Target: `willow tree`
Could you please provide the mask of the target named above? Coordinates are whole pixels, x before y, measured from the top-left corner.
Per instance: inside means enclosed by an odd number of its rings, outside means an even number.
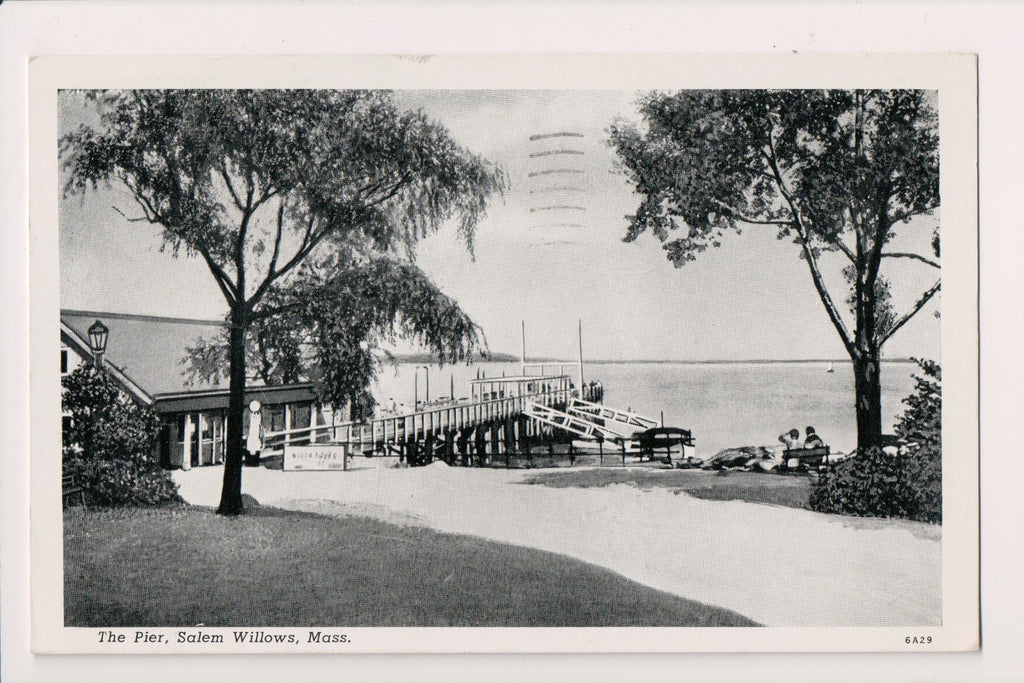
[[[504,186],[501,171],[455,144],[445,130],[418,112],[399,111],[386,91],[294,91],[156,90],[86,94],[98,105],[100,125],[82,127],[61,139],[68,193],[83,192],[113,182],[124,186],[136,205],[130,220],[161,227],[166,248],[203,259],[228,306],[229,395],[224,483],[218,513],[241,514],[242,444],[248,334],[255,325],[268,325],[277,316],[300,309],[302,295],[330,304],[339,273],[353,274],[384,257],[410,259],[416,241],[451,220],[471,250],[475,226],[484,213],[488,198]],[[462,354],[474,341],[471,323],[450,330],[429,324],[416,327],[436,347]],[[441,305],[424,311],[450,315],[450,307]],[[342,313],[334,311],[334,321],[344,321]]]
[[[613,125],[610,141],[621,164],[642,199],[624,239],[630,242],[649,229],[662,243],[669,259],[679,267],[720,242],[726,231],[740,232],[746,226],[777,230],[778,237],[794,241],[829,318],[854,365],[859,449],[881,443],[880,359],[882,346],[933,298],[941,287],[939,278],[903,313],[893,310],[889,280],[881,274],[885,260],[909,260],[938,271],[939,242],[937,229],[931,237],[932,253],[923,254],[886,249],[901,226],[916,225],[911,218],[933,212],[940,206],[937,120],[932,93],[908,90],[892,91],[800,90],[796,91],[689,91],[649,94],[640,100],[643,128],[628,124]],[[851,310],[848,322],[823,276],[819,263],[822,252],[833,252],[843,259],[850,290],[844,298]]]
[[[323,262],[304,265],[286,287],[272,287],[259,307],[247,339],[247,367],[267,385],[284,384],[312,377],[319,401],[336,406],[349,405],[352,419],[362,419],[377,403],[370,389],[381,365],[380,357],[389,355],[386,346],[400,338],[413,341],[430,350],[441,363],[470,359],[475,350],[486,350],[481,332],[452,299],[446,295],[413,263],[386,255],[356,256],[339,260],[334,254]],[[191,384],[216,384],[223,380],[229,354],[228,334],[198,340],[181,360]]]

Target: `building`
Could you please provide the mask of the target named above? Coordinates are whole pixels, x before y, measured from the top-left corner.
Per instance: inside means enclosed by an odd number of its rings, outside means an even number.
[[[159,461],[165,468],[182,468],[220,464],[224,461],[228,388],[226,380],[219,384],[190,384],[185,364],[188,348],[196,345],[201,339],[212,340],[220,336],[225,325],[223,321],[189,319],[61,309],[61,375],[73,371],[80,363],[93,361],[88,330],[98,319],[109,329],[103,361],[104,370],[134,399],[153,408],[163,423],[158,442]],[[261,419],[266,434],[282,433],[281,439],[296,443],[309,442],[309,432],[289,436],[288,431],[333,424],[333,412],[317,403],[311,382],[269,386],[252,378],[246,388],[246,403],[256,400],[262,404]]]

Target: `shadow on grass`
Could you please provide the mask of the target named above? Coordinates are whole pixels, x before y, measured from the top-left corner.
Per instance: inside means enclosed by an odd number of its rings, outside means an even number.
[[[590,488],[621,484],[633,485],[642,489],[665,488],[677,493],[685,493],[698,498],[710,500],[734,500],[806,509],[811,483],[809,477],[798,475],[778,475],[773,473],[690,470],[664,470],[640,468],[606,469],[586,469],[545,473],[530,476],[522,483],[561,488],[567,487]]]
[[[651,589],[605,569],[556,554],[415,527],[402,527],[364,518],[333,518],[260,506],[238,518],[224,518],[205,508],[179,506],[154,509],[68,510],[64,514],[65,622],[66,626],[389,626],[757,626],[739,614]]]

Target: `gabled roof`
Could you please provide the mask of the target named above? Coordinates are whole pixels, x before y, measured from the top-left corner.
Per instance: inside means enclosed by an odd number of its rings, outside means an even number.
[[[120,384],[123,389],[132,395],[140,402],[149,405],[154,402],[153,397],[136,383],[115,367],[108,363],[104,367],[110,375]],[[72,349],[82,358],[87,360],[91,358],[91,350],[87,341],[78,334],[78,332],[62,321],[61,326],[61,341]]]
[[[188,347],[195,345],[200,339],[213,340],[220,337],[225,326],[224,321],[161,317],[104,312],[61,309],[62,331],[85,357],[90,357],[87,328],[98,319],[109,328],[109,332],[104,361],[111,373],[129,387],[134,386],[152,401],[160,395],[205,390],[228,390],[226,381],[219,384],[187,384],[184,361]]]

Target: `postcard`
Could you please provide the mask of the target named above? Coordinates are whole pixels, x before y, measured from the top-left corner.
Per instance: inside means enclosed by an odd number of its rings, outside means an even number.
[[[31,563],[32,648],[38,654],[597,652],[946,652],[979,648],[977,77],[973,54],[713,55],[707,54],[256,57],[37,57],[30,63]]]

